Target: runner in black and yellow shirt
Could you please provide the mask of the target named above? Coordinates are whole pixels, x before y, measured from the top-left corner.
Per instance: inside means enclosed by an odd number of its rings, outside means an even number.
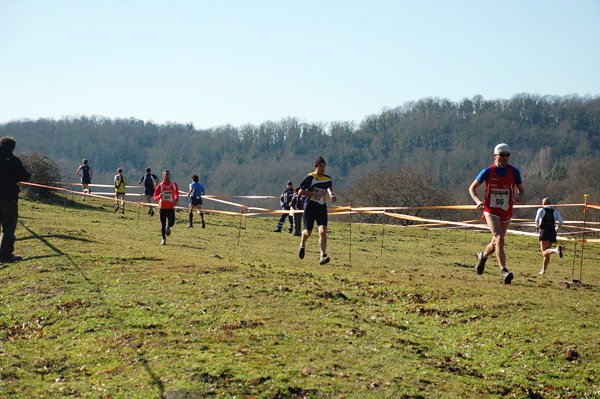
[[[326,202],[328,193],[333,203],[337,200],[332,190],[332,181],[330,176],[324,174],[326,166],[326,162],[322,157],[318,157],[315,161],[314,165],[315,171],[307,175],[299,187],[299,195],[307,197],[304,208],[304,224],[305,228],[302,235],[299,251],[299,257],[303,260],[305,253],[305,244],[308,238],[312,233],[315,221],[317,224],[319,232],[320,262],[321,265],[328,263],[330,260],[326,253],[327,239],[327,225],[328,219]]]

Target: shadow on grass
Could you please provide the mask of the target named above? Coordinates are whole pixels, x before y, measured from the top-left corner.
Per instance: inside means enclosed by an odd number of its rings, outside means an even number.
[[[62,251],[47,240],[48,237],[65,239],[68,240],[76,240],[84,242],[90,242],[90,240],[63,235],[48,235],[42,236],[26,226],[22,221],[18,221],[31,235],[31,237],[22,238],[22,240],[27,239],[37,239],[53,251],[55,252],[55,255],[47,255],[30,258],[28,259],[33,259],[46,258],[56,256],[65,256],[73,266],[80,274],[84,280],[98,286],[96,282],[91,280],[79,266],[70,256],[69,254]],[[165,393],[165,388],[163,383],[159,377],[153,372],[147,359],[141,357],[141,361],[153,384],[157,386],[160,392],[160,398],[164,397]],[[156,261],[160,260],[156,259],[144,257],[138,257],[131,260]],[[132,349],[137,350],[137,348],[132,347]]]
[[[66,197],[62,196],[55,196],[48,198],[27,198],[32,203],[34,207],[38,204],[42,204],[60,206],[64,208],[71,208],[79,210],[93,210],[98,208],[98,204],[94,204],[92,203],[88,204],[81,200],[69,197],[65,198]]]
[[[143,364],[144,368],[151,378],[152,384],[158,385],[157,386],[160,392],[160,398],[163,398],[165,393],[165,388],[163,383],[160,378],[157,377],[150,367],[148,362],[147,359],[146,359],[142,357],[139,361]]]
[[[73,261],[69,254],[65,253],[47,241],[46,237],[55,237],[80,241],[89,242],[89,240],[72,237],[68,236],[60,235],[53,235],[41,236],[28,227],[21,221],[18,222],[23,226],[23,228],[31,234],[31,237],[21,238],[21,240],[30,239],[36,239],[40,241],[52,250],[58,255],[66,257],[73,266],[81,275],[87,282],[91,281],[87,275],[82,271],[78,264]]]
[[[134,257],[132,258],[127,258],[128,261],[153,261],[155,262],[162,261],[165,259],[161,259],[150,257]]]
[[[64,240],[74,240],[84,242],[95,242],[84,238],[80,238],[67,235],[59,234],[51,234],[42,236],[35,234],[37,233],[32,233],[35,235],[30,237],[25,237],[17,239],[17,241],[23,241],[31,239],[38,239],[42,240],[45,244],[52,247],[48,242],[43,239],[45,238],[56,238]],[[31,232],[31,230],[26,228],[27,230]],[[53,249],[55,249],[54,246]]]
[[[183,247],[184,248],[188,248],[192,249],[201,250],[206,249],[198,246],[197,246],[186,244],[180,244],[179,246]]]

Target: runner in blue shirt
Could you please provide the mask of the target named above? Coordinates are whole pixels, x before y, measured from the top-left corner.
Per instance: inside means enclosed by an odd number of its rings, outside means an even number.
[[[201,216],[201,220],[202,228],[205,228],[205,224],[202,209],[202,195],[204,195],[204,189],[203,185],[199,183],[199,179],[198,175],[192,175],[192,183],[190,183],[189,188],[188,196],[189,200],[189,221],[188,228],[193,228],[193,210],[196,209],[197,213]]]
[[[77,175],[81,177],[82,188],[83,192],[83,201],[85,201],[85,194],[89,194],[91,191],[88,187],[91,183],[92,175],[93,177],[93,172],[92,168],[88,164],[88,160],[83,158],[82,165],[78,166],[77,172],[76,170]]]

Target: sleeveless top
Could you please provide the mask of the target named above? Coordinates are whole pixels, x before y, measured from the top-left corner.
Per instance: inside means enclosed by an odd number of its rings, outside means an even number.
[[[81,168],[82,175],[81,177],[82,181],[89,181],[90,179],[89,173],[90,167],[89,165],[83,165]]]
[[[540,224],[540,229],[549,229],[554,230],[555,226],[554,209],[550,207],[544,207],[545,214],[544,215]]]
[[[115,189],[116,193],[122,194],[126,193],[126,179],[124,175],[116,175],[115,178]]]
[[[512,167],[512,165],[508,165],[509,169],[505,176],[502,177],[497,174],[495,165],[491,165],[490,170],[490,175],[485,184],[485,207],[484,212],[486,212],[501,217],[502,220],[508,220],[512,217],[515,191],[515,182]]]

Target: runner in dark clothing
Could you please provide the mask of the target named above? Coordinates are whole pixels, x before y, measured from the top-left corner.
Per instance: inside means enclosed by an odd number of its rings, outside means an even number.
[[[322,157],[318,157],[315,161],[314,165],[315,171],[307,175],[300,185],[298,193],[300,195],[306,197],[304,208],[304,230],[302,236],[298,256],[303,260],[305,253],[305,245],[308,238],[312,233],[316,221],[318,227],[320,255],[320,264],[323,265],[330,261],[330,257],[326,254],[327,240],[327,230],[328,218],[326,201],[328,195],[334,203],[337,199],[332,190],[332,180],[330,176],[324,174],[326,167],[326,162]]]
[[[543,208],[539,208],[536,213],[535,222],[536,228],[539,233],[539,237],[540,245],[543,257],[543,266],[539,274],[544,275],[550,260],[550,255],[554,253],[558,254],[561,259],[563,256],[563,247],[552,248],[553,243],[557,242],[557,231],[563,224],[563,220],[559,212],[551,207],[550,208],[551,202],[549,198],[544,198],[542,202]]]
[[[89,194],[91,191],[88,187],[91,183],[92,175],[93,177],[93,172],[92,168],[88,164],[88,160],[83,158],[82,164],[77,168],[76,174],[81,177],[82,189],[84,194],[82,199],[85,201],[85,194]]]
[[[146,168],[146,174],[140,179],[139,184],[144,184],[144,194],[146,201],[146,203],[151,204],[153,198],[156,185],[158,181],[158,177],[154,174],[151,173],[151,168]],[[148,213],[150,216],[154,216],[153,206],[148,204]]]

